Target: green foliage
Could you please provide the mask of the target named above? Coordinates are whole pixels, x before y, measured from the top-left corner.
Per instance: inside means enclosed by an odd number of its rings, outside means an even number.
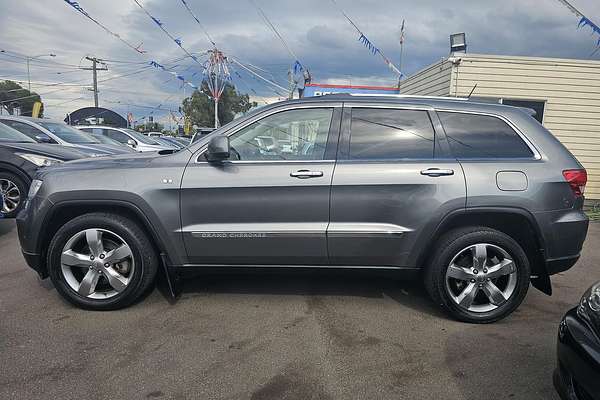
[[[41,97],[36,93],[25,89],[14,81],[7,80],[0,83],[0,102],[4,110],[8,110],[9,114],[13,115],[15,107],[20,107],[22,116],[31,116],[33,105],[36,101],[41,101]],[[40,113],[40,117],[43,116],[43,104]]]
[[[147,132],[162,132],[164,128],[165,127],[161,124],[157,122],[148,122],[148,123],[137,125],[134,128],[136,131],[144,133]]]
[[[245,113],[258,104],[255,102],[251,102],[248,94],[239,94],[236,90],[234,86],[228,83],[225,88],[219,102],[218,109],[218,118],[221,126],[233,120],[236,114],[241,113]],[[183,100],[183,112],[187,118],[189,118],[192,124],[201,127],[210,127],[214,126],[214,102],[205,95],[195,90],[189,98]],[[203,93],[209,93],[208,85],[204,80],[201,86]]]

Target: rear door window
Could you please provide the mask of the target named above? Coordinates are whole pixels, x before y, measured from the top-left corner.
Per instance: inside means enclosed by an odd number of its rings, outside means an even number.
[[[514,129],[501,119],[493,116],[451,112],[437,112],[441,121],[454,156],[459,159],[512,158],[530,158],[534,155],[532,151]]]
[[[368,160],[403,159],[432,159],[434,155],[435,133],[427,111],[419,110],[387,109],[383,108],[352,108],[349,159]]]

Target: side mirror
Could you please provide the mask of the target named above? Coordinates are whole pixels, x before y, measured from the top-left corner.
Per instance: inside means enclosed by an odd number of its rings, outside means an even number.
[[[52,139],[49,137],[45,135],[38,135],[36,136],[35,137],[36,141],[40,142],[41,143],[52,143]]]
[[[210,140],[208,145],[208,149],[206,153],[206,157],[209,162],[219,161],[227,159],[230,157],[230,146],[229,137],[220,135],[214,137]]]
[[[128,139],[127,141],[127,145],[128,145],[134,148],[138,145],[137,144],[133,139]]]

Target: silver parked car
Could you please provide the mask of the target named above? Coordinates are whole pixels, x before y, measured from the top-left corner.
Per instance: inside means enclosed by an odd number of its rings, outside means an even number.
[[[58,144],[68,147],[73,147],[77,150],[90,156],[95,157],[127,153],[128,151],[119,146],[108,144],[104,144],[90,136],[77,130],[63,122],[42,118],[35,118],[19,116],[0,115],[0,122],[24,134],[39,143]]]
[[[101,134],[128,146],[139,152],[144,152],[166,150],[173,150],[173,148],[160,143],[153,139],[129,128],[123,128],[117,127],[96,125],[90,126],[80,125],[82,126],[73,126],[77,129],[86,132]]]
[[[270,268],[321,268],[383,270],[402,276],[421,277],[433,301],[459,320],[478,323],[497,321],[513,312],[525,297],[530,284],[551,295],[550,275],[567,270],[578,260],[588,228],[588,219],[583,210],[586,170],[555,137],[522,108],[443,98],[332,95],[284,102],[264,107],[219,129],[179,152],[164,154],[142,154],[103,159],[76,161],[38,172],[28,204],[17,220],[22,249],[28,264],[43,277],[50,276],[59,293],[75,305],[90,309],[113,309],[130,305],[152,284],[161,261],[171,277],[187,269]]]

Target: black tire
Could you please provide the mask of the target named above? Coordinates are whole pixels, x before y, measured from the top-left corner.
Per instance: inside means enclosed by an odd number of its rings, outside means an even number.
[[[121,215],[109,213],[90,213],[77,217],[63,225],[55,234],[49,246],[47,256],[47,264],[50,277],[58,292],[69,302],[83,309],[96,310],[113,310],[123,308],[130,305],[147,292],[154,281],[158,266],[158,256],[150,240],[144,231],[135,222]],[[63,249],[69,239],[82,230],[97,228],[112,232],[121,237],[130,248],[135,267],[131,273],[130,281],[124,290],[112,297],[105,299],[93,299],[81,295],[68,284],[61,268],[61,257]]]
[[[521,303],[524,299],[528,290],[530,279],[530,265],[526,254],[516,241],[506,234],[487,227],[467,227],[453,230],[442,236],[437,242],[424,274],[426,288],[433,301],[458,320],[471,323],[489,323],[497,321],[511,314]],[[473,312],[462,307],[453,300],[446,283],[446,273],[453,258],[463,250],[469,247],[481,243],[485,243],[500,247],[510,255],[516,269],[516,285],[510,297],[502,304],[492,311],[478,312]]]
[[[29,182],[24,181],[21,177],[13,173],[6,171],[0,171],[0,182],[4,181],[13,183],[17,187],[19,191],[19,200],[16,208],[9,212],[4,212],[4,206],[3,201],[0,201],[0,211],[2,211],[2,216],[5,218],[14,218],[23,207],[29,190]]]

